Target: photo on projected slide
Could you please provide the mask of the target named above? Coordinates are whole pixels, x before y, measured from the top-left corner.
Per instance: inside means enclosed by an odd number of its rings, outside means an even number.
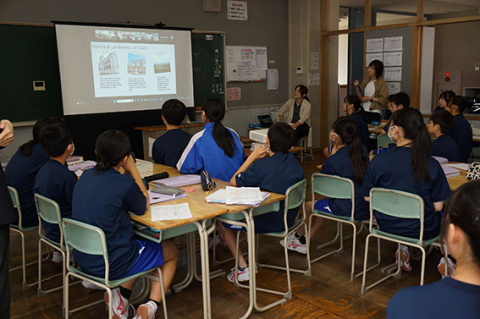
[[[153,65],[154,67],[154,74],[171,72],[170,60],[168,54],[164,52],[155,53]]]
[[[104,54],[100,54],[99,59],[98,66],[99,74],[101,75],[114,74],[118,74],[119,72],[119,68],[117,55],[114,53],[109,53],[106,57]]]
[[[144,75],[146,74],[145,69],[146,71],[146,56],[144,55],[140,55],[129,53],[128,54],[128,61],[127,72],[128,74],[139,75]]]

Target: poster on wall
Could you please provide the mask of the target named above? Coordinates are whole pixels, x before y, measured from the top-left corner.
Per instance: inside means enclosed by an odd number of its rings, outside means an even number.
[[[398,93],[401,91],[401,83],[399,82],[390,82],[388,83],[387,84],[388,90],[388,94],[390,95]]]
[[[383,53],[370,53],[366,54],[366,60],[365,58],[366,66],[367,66],[374,60],[378,60],[383,62],[384,56],[383,58]]]
[[[266,81],[267,79],[268,55],[266,47],[236,46],[227,46],[227,63],[226,68],[227,74],[227,81]]]
[[[402,80],[402,67],[386,67],[384,70],[384,77],[385,81],[394,81],[398,82]]]
[[[400,37],[385,37],[384,46],[383,51],[403,51],[403,36],[398,36]]]
[[[228,1],[227,6],[227,16],[229,20],[239,20],[244,21],[248,20],[247,2],[243,1]]]
[[[367,39],[366,42],[366,52],[368,53],[377,52],[381,52],[383,51],[384,43],[384,39],[382,38],[376,38],[374,39]]]
[[[402,66],[402,61],[403,53],[401,52],[385,52],[384,55],[384,66]]]

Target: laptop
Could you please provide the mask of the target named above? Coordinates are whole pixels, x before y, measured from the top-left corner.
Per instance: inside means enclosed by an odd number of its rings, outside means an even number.
[[[271,119],[270,115],[259,115],[257,117],[260,123],[260,126],[263,128],[269,128],[273,123],[272,119]]]

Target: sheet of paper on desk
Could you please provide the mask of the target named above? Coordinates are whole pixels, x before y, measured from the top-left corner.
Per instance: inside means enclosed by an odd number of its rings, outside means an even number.
[[[143,160],[137,159],[136,166],[138,170],[141,177],[143,178],[146,176],[154,175],[153,174],[153,164],[154,163]]]
[[[226,189],[220,189],[205,198],[208,204],[209,203],[219,203],[224,204],[226,203],[227,191]],[[260,192],[262,197],[261,200],[250,203],[236,203],[239,204],[249,206],[257,207],[258,206],[266,199],[270,196],[270,192]]]
[[[226,204],[240,204],[238,203],[247,204],[257,202],[262,200],[262,195],[258,187],[241,187],[239,188],[226,186]]]
[[[172,200],[179,199],[187,197],[187,194],[182,194],[177,196],[162,194],[157,193],[153,192],[150,190],[148,190],[149,199],[149,203],[152,204],[169,201]]]
[[[181,204],[173,205],[151,206],[151,215],[152,221],[162,221],[171,220],[186,219],[193,218],[192,214],[189,208],[188,203]]]
[[[468,169],[470,165],[471,164],[463,163],[460,163],[456,164],[445,164],[448,166],[459,169],[463,170],[468,171]]]

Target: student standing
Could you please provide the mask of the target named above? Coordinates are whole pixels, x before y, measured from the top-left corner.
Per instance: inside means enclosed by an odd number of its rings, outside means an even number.
[[[0,164],[0,246],[0,314],[6,318],[10,318],[10,286],[9,263],[9,255],[10,233],[9,224],[13,223],[18,219],[18,215],[13,206],[5,178],[5,175],[2,167]],[[5,119],[0,121],[0,150],[12,142],[14,137],[13,130],[13,126],[11,122]]]
[[[297,140],[308,135],[311,124],[310,116],[311,114],[311,105],[308,96],[308,88],[303,85],[296,85],[294,93],[294,98],[287,101],[282,107],[279,111],[279,116],[280,122],[284,122],[284,113],[289,112],[288,121],[292,126],[295,131]]]
[[[187,114],[186,107],[184,103],[176,99],[170,99],[163,104],[161,112],[162,112],[162,119],[168,129],[164,134],[156,139],[152,148],[152,155],[154,163],[175,167],[179,158],[181,153],[191,137],[191,135],[180,128],[180,127]]]
[[[212,178],[217,178],[224,181],[228,181],[243,163],[245,156],[243,146],[237,133],[233,130],[224,126],[221,122],[225,115],[225,105],[219,98],[213,98],[208,100],[203,104],[202,119],[205,124],[204,129],[193,136],[181,156],[177,164],[177,169],[183,174],[198,174],[202,171],[207,171]]]
[[[419,195],[424,199],[424,228],[423,235],[424,241],[438,236],[440,228],[441,213],[444,201],[450,197],[451,191],[444,173],[439,163],[430,156],[431,140],[426,127],[423,122],[423,116],[418,110],[411,108],[399,109],[392,116],[392,125],[388,132],[389,137],[396,143],[395,147],[374,157],[367,170],[362,185],[361,192],[366,201],[370,200],[369,196],[370,190],[374,187],[379,187],[403,191]],[[375,211],[376,220],[381,230],[397,235],[414,238],[418,238],[420,231],[420,221],[416,219],[403,219],[388,216]],[[402,245],[401,251],[402,255],[402,270],[411,271],[409,248]]]
[[[360,85],[358,80],[355,80],[354,84],[356,89],[356,93],[363,103],[363,107],[366,111],[375,112],[382,114],[385,110],[388,94],[388,87],[386,82],[382,77],[384,66],[382,62],[378,60],[373,60],[369,65],[367,71],[367,76]]]
[[[249,156],[245,162],[232,176],[230,181],[233,186],[244,187],[258,187],[266,191],[282,194],[285,194],[286,190],[303,179],[304,173],[296,158],[293,154],[288,152],[290,148],[294,145],[296,138],[295,133],[291,127],[285,123],[275,123],[270,128],[268,132],[267,143],[267,148],[270,152],[270,157],[264,158],[267,150],[260,146]],[[278,212],[272,212],[254,217],[255,233],[262,233],[281,232],[285,230],[284,217],[284,201],[281,201]],[[219,223],[219,227],[224,237],[227,246],[232,254],[235,256],[236,250],[236,238],[233,230],[239,230],[239,227],[230,225],[225,223]],[[245,281],[249,280],[249,267],[239,247],[238,274],[238,281]],[[288,210],[287,221],[288,227],[292,226],[299,210],[299,208]],[[235,267],[227,277],[228,282],[233,282],[235,275]]]
[[[178,259],[178,251],[174,242],[164,241],[160,244],[147,240],[135,238],[130,219],[129,212],[139,215],[143,215],[148,207],[148,193],[132,158],[130,154],[131,148],[129,140],[125,133],[118,131],[108,131],[101,134],[96,141],[95,148],[97,156],[97,166],[83,173],[74,190],[72,218],[97,227],[101,228],[105,234],[109,256],[110,280],[127,277],[157,267],[161,267],[165,291],[167,291],[174,276]],[[133,279],[112,290],[114,318],[128,319],[129,300],[136,279]],[[105,263],[102,256],[87,255],[74,249],[73,254],[75,260],[85,272],[94,276],[103,277],[105,273]],[[140,305],[137,311],[137,318],[149,319],[154,318],[162,298],[160,283],[152,280],[151,286],[150,299],[147,303]],[[108,294],[105,292],[105,302],[108,303]],[[120,168],[124,168],[125,174],[119,172]],[[154,275],[158,276],[155,270]]]
[[[460,162],[460,152],[458,146],[454,140],[448,134],[451,130],[455,123],[455,119],[453,115],[447,111],[442,109],[443,110],[436,111],[431,117],[428,124],[428,133],[436,138],[434,142],[433,140],[431,151],[429,155],[446,158],[450,162]]]
[[[461,96],[455,96],[450,100],[449,104],[445,109],[451,113],[455,118],[455,124],[453,128],[449,134],[455,141],[459,147],[460,155],[460,162],[468,163],[469,158],[472,150],[472,140],[473,134],[472,129],[469,122],[464,118],[463,113],[467,107],[467,101],[465,97]]]
[[[448,277],[428,285],[404,288],[395,294],[388,304],[387,311],[387,319],[407,318],[412,319],[434,318],[439,319],[462,318],[480,318],[480,181],[473,181],[463,185],[455,191],[446,207],[442,222],[442,241],[448,246],[448,251],[457,261],[457,267],[453,278]]]
[[[32,227],[38,225],[38,218],[33,193],[33,189],[36,176],[41,167],[49,160],[49,156],[45,152],[40,144],[40,140],[43,133],[44,128],[53,123],[64,123],[61,119],[50,117],[44,117],[37,121],[33,128],[33,139],[19,147],[19,148],[10,160],[5,170],[5,176],[8,185],[14,187],[18,193],[22,214],[22,227]],[[18,214],[15,223],[18,224]]]

